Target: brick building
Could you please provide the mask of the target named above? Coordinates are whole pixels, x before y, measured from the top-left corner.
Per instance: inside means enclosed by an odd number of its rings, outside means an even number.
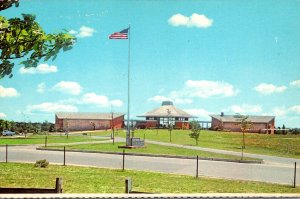
[[[251,122],[251,128],[246,132],[263,133],[274,134],[275,124],[275,117],[273,116],[248,116],[247,121]],[[222,112],[221,115],[210,115],[212,119],[211,128],[214,130],[220,129],[232,131],[239,132],[241,131],[240,124],[240,122],[236,115],[224,115]]]
[[[120,113],[81,113],[75,112],[77,113],[67,112],[60,112],[55,114],[55,128],[59,131],[76,131],[95,130],[112,129],[112,125],[115,129],[122,128],[124,127],[124,115],[126,114]]]
[[[168,128],[169,124],[170,124],[174,127],[172,128],[183,129],[189,129],[189,119],[195,117],[178,108],[174,106],[172,102],[170,101],[164,101],[161,106],[142,115],[136,117],[143,117],[146,119],[142,121],[136,121],[136,127],[139,128]]]

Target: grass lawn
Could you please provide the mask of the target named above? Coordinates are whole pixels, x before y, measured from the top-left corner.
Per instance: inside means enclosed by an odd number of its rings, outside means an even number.
[[[300,193],[300,187],[292,188],[291,186],[245,181],[219,179],[202,177],[199,179],[189,176],[171,174],[167,174],[127,170],[124,171],[118,170],[86,167],[62,166],[51,165],[47,168],[37,168],[33,167],[33,164],[17,163],[0,163],[0,168],[1,172],[0,179],[0,187],[27,187],[54,188],[55,184],[55,177],[63,177],[63,193],[124,193],[125,181],[126,177],[131,177],[133,182],[133,191],[149,192],[154,193]]]
[[[6,145],[6,144],[10,145],[27,144],[44,144],[45,142],[45,135],[33,135],[31,136],[26,137],[28,138],[22,137],[0,137],[0,145]],[[99,141],[105,139],[103,138],[94,138],[89,136],[75,135],[70,135],[69,134],[68,139],[66,135],[58,136],[60,135],[48,135],[47,138],[47,142],[48,144],[55,143],[68,143],[96,141]]]
[[[209,152],[194,150],[175,147],[157,145],[153,144],[146,143],[146,147],[142,148],[126,149],[126,152],[133,153],[159,154],[169,155],[190,156],[195,156],[199,155],[199,157],[214,158],[220,158],[236,160],[241,160],[241,156],[228,155]],[[72,145],[66,146],[66,149],[77,149],[88,150],[110,152],[122,152],[123,150],[122,148],[118,148],[118,146],[123,146],[126,144],[124,143],[115,143],[115,146],[111,143],[102,143],[100,144],[92,144]],[[63,146],[52,146],[50,147],[46,147],[49,148],[63,148]],[[242,159],[247,160],[258,160],[260,159],[246,158],[245,157]]]
[[[296,158],[300,158],[300,135],[271,135],[251,133],[246,133],[245,139],[246,143],[246,147],[245,152],[278,156]],[[241,151],[242,141],[242,133],[232,132],[226,132],[214,131],[202,130],[200,134],[199,142],[199,146],[203,147],[220,149],[236,151]],[[135,130],[135,137],[139,137],[143,139],[145,134],[146,139],[164,142],[170,142],[169,130]],[[186,130],[172,130],[172,143],[195,146],[195,140],[190,138],[188,134],[192,131]],[[118,136],[125,137],[125,132],[119,131]]]

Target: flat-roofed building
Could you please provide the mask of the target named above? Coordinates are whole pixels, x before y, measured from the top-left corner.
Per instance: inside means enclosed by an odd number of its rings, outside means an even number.
[[[59,112],[55,114],[55,128],[59,131],[76,131],[97,130],[110,129],[113,127],[116,129],[125,127],[124,126],[124,115],[126,114],[120,113],[90,113],[70,112]]]
[[[146,119],[142,121],[137,121],[136,126],[139,128],[168,128],[170,124],[171,125],[175,128],[182,129],[189,129],[189,120],[190,118],[194,118],[195,117],[178,108],[174,106],[172,102],[170,101],[164,101],[161,106],[146,113],[136,117],[143,117]]]
[[[221,115],[210,115],[212,119],[211,128],[214,130],[220,130],[220,129],[239,132],[241,131],[240,121],[238,115],[227,115],[223,113],[219,114]],[[274,134],[275,124],[275,117],[273,116],[253,116],[249,115],[247,119],[247,121],[248,121],[252,124],[251,127],[247,132],[263,133]]]

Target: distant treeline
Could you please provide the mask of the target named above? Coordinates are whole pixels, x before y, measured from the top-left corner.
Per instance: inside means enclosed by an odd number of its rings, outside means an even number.
[[[55,128],[54,124],[47,121],[41,122],[43,123],[37,122],[17,122],[0,119],[0,132],[2,132],[4,130],[9,130],[18,133],[32,133],[36,134],[42,132],[55,132]]]
[[[300,128],[289,128],[287,129],[284,124],[282,127],[277,127],[277,130],[275,130],[275,134],[300,134]]]

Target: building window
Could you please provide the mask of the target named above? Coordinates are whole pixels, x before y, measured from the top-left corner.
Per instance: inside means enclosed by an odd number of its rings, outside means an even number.
[[[188,118],[182,117],[177,117],[176,120],[181,121],[188,121]]]

